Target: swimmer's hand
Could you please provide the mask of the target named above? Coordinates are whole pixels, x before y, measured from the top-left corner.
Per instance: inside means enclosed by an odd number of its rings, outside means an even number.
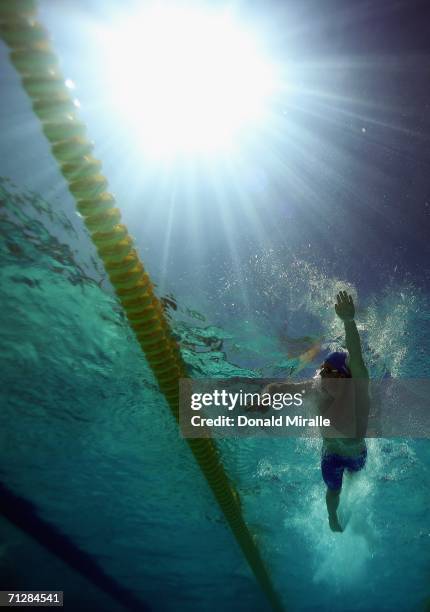
[[[265,413],[269,411],[271,407],[269,406],[271,405],[263,405],[259,404],[257,405],[249,404],[245,406],[245,411],[248,412],[258,412]],[[271,391],[269,387],[273,386],[273,383],[270,384],[265,386],[260,393],[260,397],[264,394],[269,393],[273,394],[273,388]]]
[[[337,302],[335,305],[335,310],[340,319],[344,321],[353,321],[355,316],[355,308],[351,294],[349,296],[346,291],[340,291],[337,296]]]
[[[245,406],[245,412],[260,412],[264,413],[269,411],[270,410],[270,406],[256,405],[249,404]]]
[[[265,413],[269,411],[271,407],[270,405],[259,405],[253,406],[250,405],[246,407],[246,411],[254,412],[258,412]],[[272,396],[273,394],[277,392],[279,385],[274,383],[270,383],[264,387],[260,393],[260,395],[268,394]]]

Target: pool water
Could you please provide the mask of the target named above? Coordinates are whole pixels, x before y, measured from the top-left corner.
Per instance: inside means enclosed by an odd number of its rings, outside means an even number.
[[[1,309],[0,345],[2,353],[0,431],[0,480],[8,489],[34,505],[32,510],[91,557],[111,580],[156,611],[259,611],[270,610],[170,413],[97,261],[79,218],[71,218],[40,195],[0,179]],[[329,531],[319,465],[320,443],[317,439],[220,439],[219,444],[224,464],[241,497],[244,514],[283,602],[289,610],[366,611],[421,610],[429,594],[430,558],[429,492],[430,488],[430,447],[426,439],[369,439],[368,462],[364,471],[345,480],[339,514],[347,529],[340,535]],[[277,313],[266,315],[275,299],[269,286],[280,270],[274,254],[262,251],[246,270],[267,293],[266,311],[259,316],[257,301],[251,318],[217,315],[219,304],[203,312],[198,296],[173,295],[167,311],[191,376],[280,376],[286,372],[302,379],[311,375],[318,363],[310,363],[299,371],[297,355],[317,341],[326,350],[342,345],[342,331],[329,305],[342,282],[303,260],[293,260],[283,270],[283,317],[290,322],[288,337],[277,334]],[[390,376],[423,378],[429,375],[430,361],[421,347],[429,345],[429,297],[410,281],[369,292],[362,301],[359,322],[366,360],[373,378]],[[0,520],[0,587],[11,590],[63,590],[67,609],[116,611],[123,608],[111,598],[4,518]],[[240,300],[238,285],[232,281],[213,288],[218,302]]]

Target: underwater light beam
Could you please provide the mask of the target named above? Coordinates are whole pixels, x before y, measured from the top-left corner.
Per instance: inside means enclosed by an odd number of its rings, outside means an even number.
[[[115,30],[104,31],[105,55],[112,95],[116,108],[132,127],[145,151],[156,156],[169,156],[177,154],[217,152],[229,150],[236,144],[242,130],[249,126],[264,120],[265,105],[276,87],[276,68],[265,53],[261,37],[254,31],[245,31],[233,17],[232,12],[176,6],[147,8],[141,13],[121,22]]]

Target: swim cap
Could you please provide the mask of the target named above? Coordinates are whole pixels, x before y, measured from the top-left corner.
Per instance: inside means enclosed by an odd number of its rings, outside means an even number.
[[[336,351],[331,353],[324,359],[325,363],[327,363],[333,368],[343,373],[348,376],[352,376],[347,362],[348,357],[348,353],[341,351]]]

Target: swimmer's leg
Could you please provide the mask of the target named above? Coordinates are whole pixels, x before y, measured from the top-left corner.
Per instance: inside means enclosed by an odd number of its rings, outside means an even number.
[[[343,530],[339,522],[337,515],[337,511],[339,504],[341,489],[335,490],[327,488],[326,495],[326,502],[329,520],[329,525],[331,530],[335,532],[342,532]]]
[[[326,497],[326,502],[329,519],[329,524],[332,531],[341,532],[343,531],[337,516],[337,509],[339,505],[339,501],[342,485],[342,480],[344,468],[343,464],[342,457],[334,454],[324,454],[322,457],[321,468],[323,479],[327,486]]]

